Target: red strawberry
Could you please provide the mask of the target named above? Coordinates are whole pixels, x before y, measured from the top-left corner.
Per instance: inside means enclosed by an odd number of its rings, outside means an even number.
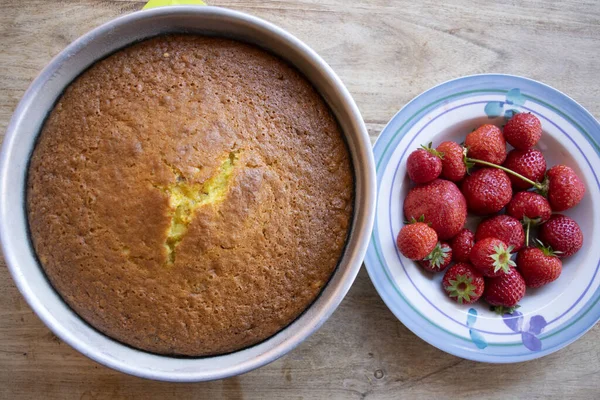
[[[507,272],[497,277],[486,279],[484,296],[484,300],[489,304],[496,307],[496,311],[502,313],[506,312],[511,313],[525,294],[526,286],[524,279],[515,268],[510,268]]]
[[[493,125],[488,124],[481,126],[466,136],[465,145],[468,149],[468,157],[496,164],[502,164],[506,158],[506,143],[501,130],[497,127]]]
[[[480,215],[495,213],[499,211],[511,200],[512,192],[510,180],[505,172],[501,170],[493,168],[481,168],[465,178],[462,184],[461,188],[467,202],[468,208],[471,212]]]
[[[439,177],[442,171],[442,162],[441,155],[436,150],[431,148],[431,142],[428,146],[421,146],[422,148],[414,151],[410,154],[407,160],[407,169],[410,179],[417,184],[421,184],[429,182]]]
[[[438,240],[437,235],[434,230],[425,223],[421,222],[416,222],[404,226],[399,233],[397,239],[397,246],[401,253],[406,257],[413,260],[421,260],[434,250]]]
[[[427,255],[423,260],[419,261],[419,264],[426,270],[432,272],[438,272],[442,271],[449,265],[452,260],[452,250],[449,245],[445,242],[439,242],[435,247],[432,252]]]
[[[455,182],[462,180],[466,174],[467,170],[463,159],[464,155],[464,148],[457,143],[450,141],[446,141],[439,144],[436,150],[443,154],[442,163],[442,177]]]
[[[504,136],[507,142],[517,149],[526,150],[536,145],[542,134],[542,128],[541,123],[537,117],[530,113],[518,113],[511,118],[504,127]]]
[[[561,258],[570,256],[579,251],[583,244],[583,234],[577,222],[567,216],[559,214],[554,214],[548,221],[541,226],[539,233],[539,239],[546,245],[551,247],[557,254]]]
[[[525,240],[525,233],[522,225],[517,219],[507,215],[497,215],[481,222],[478,226],[475,235],[475,240],[480,241],[486,238],[495,238],[499,239],[517,251],[523,247]]]
[[[536,247],[523,248],[518,254],[516,262],[519,271],[528,287],[537,288],[545,285],[556,280],[560,275],[562,271],[562,262],[554,253],[551,248],[545,247],[538,248]]]
[[[452,249],[453,260],[456,262],[469,262],[470,256],[471,251],[474,244],[475,244],[474,235],[469,229],[464,228],[450,241],[450,246]]]
[[[517,192],[507,206],[506,209],[506,213],[511,216],[526,223],[530,220],[535,224],[542,224],[550,218],[552,211],[548,202],[545,197],[533,192]]]
[[[546,174],[547,181],[544,184],[546,190],[547,188],[548,199],[553,211],[563,211],[575,206],[581,201],[585,193],[585,187],[582,182],[576,174],[574,170],[567,166],[561,165],[556,165],[548,170]]]
[[[475,302],[482,296],[484,289],[484,278],[474,267],[467,263],[457,263],[447,270],[442,281],[442,286],[444,290],[449,296],[453,300],[461,304],[470,304]]]
[[[465,224],[467,211],[466,203],[464,197],[456,185],[449,181],[441,179],[437,179],[429,183],[412,188],[409,192],[404,201],[403,207],[405,216],[407,220],[416,219],[423,215],[424,217],[424,222],[429,223],[432,228],[436,231],[440,240],[448,240],[457,234]]]
[[[511,255],[512,247],[507,246],[506,243],[499,239],[495,238],[486,238],[476,242],[470,254],[470,260],[474,267],[487,277],[496,277],[508,272],[511,266],[517,265],[511,259]]]
[[[543,155],[540,151],[535,149],[521,150],[516,149],[509,152],[503,165],[507,168],[535,182],[542,182],[546,169],[546,161]],[[520,178],[509,174],[509,177],[515,190],[523,190],[530,189],[532,185]]]

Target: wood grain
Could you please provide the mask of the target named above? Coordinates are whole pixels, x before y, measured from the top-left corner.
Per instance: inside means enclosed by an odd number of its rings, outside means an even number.
[[[36,317],[19,294],[2,262],[0,269],[0,399],[123,399],[212,398],[245,399],[279,398],[300,399],[344,398],[355,399],[447,398],[535,399],[552,398],[596,399],[600,397],[600,325],[596,327],[571,346],[541,359],[514,365],[494,365],[471,362],[444,353],[415,337],[387,310],[363,270],[341,307],[319,331],[284,358],[262,368],[236,378],[202,384],[173,384],[148,381],[121,374],[90,361],[56,338]],[[600,113],[600,87],[597,83],[600,61],[600,3],[593,1],[438,1],[390,1],[297,0],[293,1],[213,1],[209,3],[248,12],[280,25],[310,45],[336,70],[359,104],[373,140],[393,114],[417,94],[438,83],[464,75],[487,72],[511,73],[541,80],[565,92],[598,117]],[[3,135],[10,117],[29,83],[52,57],[73,40],[90,29],[117,16],[140,9],[144,1],[42,0],[0,0],[0,131]]]

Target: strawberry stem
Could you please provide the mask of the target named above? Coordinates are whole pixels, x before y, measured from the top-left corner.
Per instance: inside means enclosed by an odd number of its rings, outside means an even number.
[[[528,247],[529,247],[529,241],[530,227],[531,223],[532,222],[528,221],[526,223],[526,229],[525,242],[525,246]]]
[[[499,169],[504,171],[516,177],[517,177],[530,184],[534,187],[539,190],[543,190],[543,185],[539,183],[535,182],[528,178],[522,175],[503,166],[477,159],[470,158],[466,157],[465,160],[473,163],[480,164]]]

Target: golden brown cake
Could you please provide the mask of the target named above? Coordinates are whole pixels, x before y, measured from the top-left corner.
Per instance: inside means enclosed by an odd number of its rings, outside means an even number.
[[[31,160],[28,182],[28,214],[33,244],[47,276],[66,302],[87,322],[105,334],[134,347],[155,353],[197,356],[231,352],[262,341],[285,327],[307,308],[330,278],[342,253],[353,212],[353,176],[349,154],[338,125],[324,101],[305,78],[282,60],[260,49],[231,40],[188,35],[158,37],[131,46],[93,65],[69,86],[48,117]]]

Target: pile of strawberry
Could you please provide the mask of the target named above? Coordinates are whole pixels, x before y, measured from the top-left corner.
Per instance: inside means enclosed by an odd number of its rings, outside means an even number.
[[[509,120],[502,130],[494,125],[484,125],[467,135],[463,145],[447,140],[433,149],[430,144],[411,153],[407,161],[408,176],[416,185],[409,192],[404,202],[404,212],[407,222],[397,237],[397,247],[405,257],[417,261],[426,271],[441,272],[454,263],[445,273],[442,282],[443,290],[455,301],[462,304],[473,303],[482,298],[499,313],[512,313],[525,294],[526,287],[537,288],[556,280],[562,272],[562,258],[575,254],[583,245],[583,235],[577,222],[567,216],[552,212],[562,212],[577,205],[584,197],[585,187],[572,168],[559,164],[546,171],[546,161],[542,152],[534,148],[542,134],[542,126],[537,117],[529,113],[518,113]],[[478,225],[475,234],[464,227],[468,212],[480,216],[487,216]],[[537,240],[529,239],[538,230]],[[514,149],[507,152],[507,141]]]

